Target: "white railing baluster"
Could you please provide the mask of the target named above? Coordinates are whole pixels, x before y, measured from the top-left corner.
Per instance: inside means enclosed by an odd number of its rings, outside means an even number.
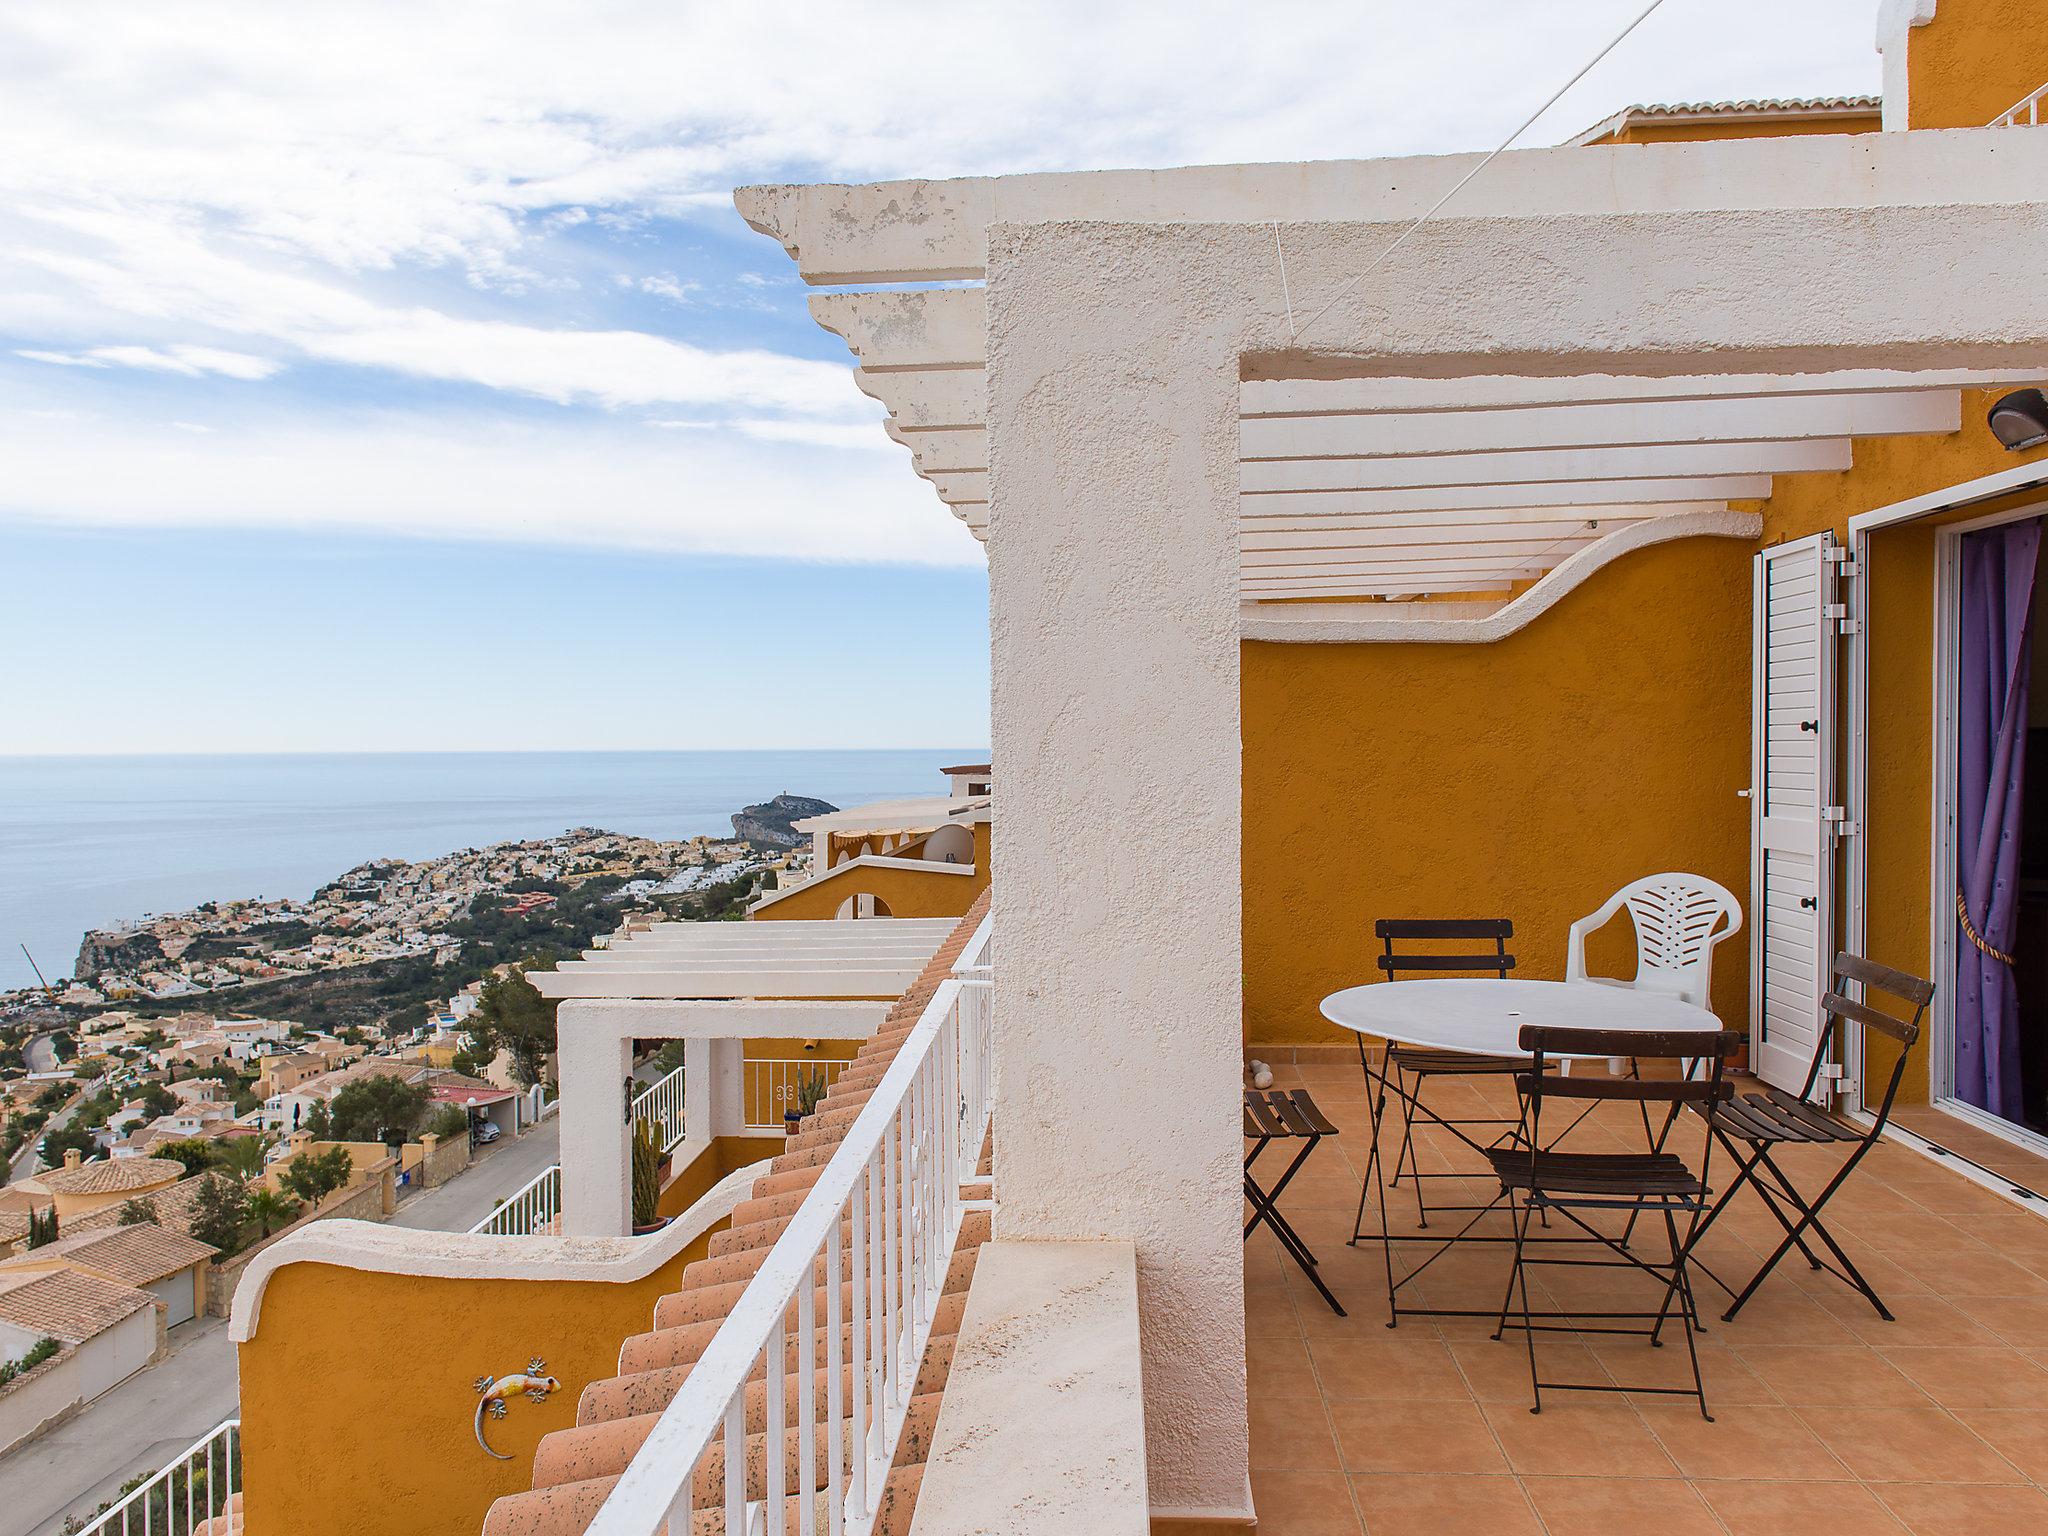
[[[1992,120],[1990,126],[1995,127],[2019,126],[2022,122],[2029,126],[2039,126],[2041,122],[2041,113],[2044,101],[2048,101],[2048,82],[2038,88],[2005,112]]]
[[[633,1099],[631,1111],[632,1120],[648,1119],[660,1128],[661,1149],[665,1154],[685,1139],[684,1104],[684,1068],[679,1065]]]
[[[498,1206],[493,1212],[468,1229],[471,1233],[494,1235],[527,1236],[545,1232],[559,1215],[561,1203],[561,1165],[551,1165]]]
[[[682,1536],[693,1502],[688,1485],[712,1444],[723,1441],[726,1530],[735,1536],[872,1536],[963,1218],[959,1185],[974,1172],[988,1125],[992,1017],[988,997],[992,925],[984,920],[955,971],[938,989],[847,1129],[845,1137],[588,1528],[593,1536]],[[757,1364],[765,1374],[761,1499],[748,1500],[746,1387]],[[843,1063],[811,1062],[799,1067],[836,1073]],[[818,1422],[822,1360],[824,1425]],[[786,1403],[791,1378],[800,1397]],[[813,1290],[826,1286],[822,1310]]]
[[[240,1490],[239,1419],[230,1419],[220,1424],[111,1507],[78,1529],[77,1536],[133,1536],[155,1536],[154,1500],[161,1495],[165,1504],[164,1536],[191,1536],[198,1525],[229,1513],[232,1500]],[[177,1517],[181,1481],[186,1517],[181,1531]],[[221,1472],[217,1478],[213,1471],[215,1451],[219,1449]],[[238,1532],[242,1526],[238,1516],[233,1523]]]

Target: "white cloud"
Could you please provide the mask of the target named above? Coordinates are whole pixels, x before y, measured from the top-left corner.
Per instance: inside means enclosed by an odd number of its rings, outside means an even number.
[[[420,424],[379,416],[309,425],[215,431],[183,419],[153,426],[96,419],[28,420],[0,411],[0,516],[121,527],[259,527],[817,560],[973,565],[980,548],[903,466],[881,455],[841,453],[803,443],[784,443],[774,455],[753,452],[723,434],[647,433],[622,424],[601,431],[466,418]]]
[[[17,350],[17,355],[35,361],[59,365],[92,368],[122,367],[197,377],[212,373],[250,381],[265,379],[276,372],[280,365],[266,358],[215,348],[181,344],[161,349],[139,345],[103,345],[72,353],[26,348]]]

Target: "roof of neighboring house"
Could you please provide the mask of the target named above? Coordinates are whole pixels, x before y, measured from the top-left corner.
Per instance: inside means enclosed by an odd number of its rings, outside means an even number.
[[[172,1159],[146,1158],[89,1161],[76,1167],[48,1170],[35,1176],[36,1182],[52,1193],[79,1195],[114,1194],[145,1189],[180,1178],[185,1172],[184,1165]]]
[[[992,762],[975,764],[950,766],[940,769],[941,773],[949,775],[980,774],[988,774],[992,772]]]
[[[215,1255],[219,1250],[184,1233],[164,1228],[153,1221],[75,1233],[0,1263],[0,1282],[10,1271],[27,1269],[55,1259],[65,1260],[123,1284],[142,1287],[170,1277]]]
[[[1882,111],[1882,97],[1872,95],[1807,98],[1762,99],[1710,102],[1630,105],[1568,141],[1576,145],[1592,144],[1639,122],[1727,121],[1848,116],[1867,116]]]
[[[189,1232],[195,1198],[208,1174],[195,1174],[165,1188],[133,1198],[150,1209],[158,1225],[177,1232]],[[63,1224],[63,1233],[68,1236],[90,1231],[118,1227],[123,1215],[122,1205],[110,1205],[82,1216],[74,1217]]]
[[[21,1188],[18,1184],[0,1187],[0,1213],[15,1214],[25,1214],[31,1210],[42,1210],[55,1204],[47,1193]]]
[[[20,1278],[20,1282],[0,1290],[0,1320],[25,1330],[75,1344],[96,1336],[144,1308],[155,1305],[155,1299],[146,1291],[77,1270],[65,1269]]]

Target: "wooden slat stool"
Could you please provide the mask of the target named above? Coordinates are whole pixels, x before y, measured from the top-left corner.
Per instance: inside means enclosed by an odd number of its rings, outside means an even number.
[[[1279,1197],[1323,1137],[1337,1134],[1337,1128],[1326,1119],[1305,1089],[1288,1092],[1247,1090],[1244,1094],[1244,1136],[1254,1144],[1244,1160],[1244,1193],[1254,1212],[1243,1231],[1247,1241],[1262,1222],[1270,1226],[1281,1243],[1337,1315],[1347,1314],[1318,1273],[1316,1258],[1277,1207]],[[1260,1188],[1251,1169],[1269,1143],[1278,1140],[1300,1140],[1303,1144],[1271,1190]]]

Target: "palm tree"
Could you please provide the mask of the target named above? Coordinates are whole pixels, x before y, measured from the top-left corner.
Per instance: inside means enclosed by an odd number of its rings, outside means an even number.
[[[266,1149],[262,1138],[257,1136],[238,1136],[225,1139],[218,1145],[218,1155],[221,1167],[243,1184],[262,1172]]]
[[[299,1211],[299,1201],[267,1187],[251,1191],[247,1201],[247,1215],[258,1223],[261,1237],[266,1238],[271,1234],[272,1226],[287,1224]]]

